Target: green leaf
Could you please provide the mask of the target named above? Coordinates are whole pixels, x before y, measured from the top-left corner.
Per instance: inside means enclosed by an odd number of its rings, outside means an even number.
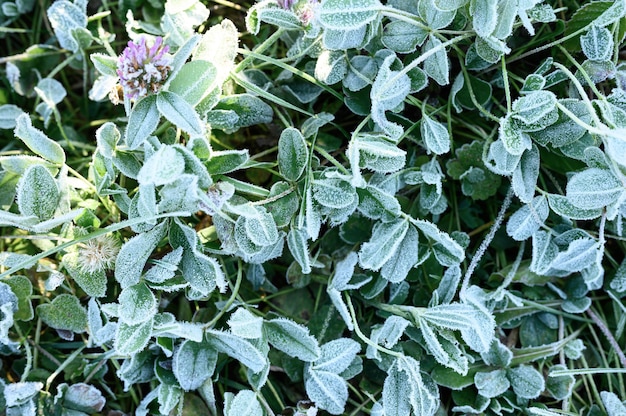
[[[77,333],[84,333],[87,328],[87,314],[86,310],[80,303],[79,299],[72,295],[68,294],[62,294],[55,297],[52,302],[38,305],[36,309],[38,316],[49,326],[55,329],[71,331]]]
[[[359,263],[362,268],[378,271],[395,253],[400,246],[409,227],[408,222],[402,219],[389,223],[377,223],[374,228],[370,241],[363,244],[359,252]]]
[[[623,17],[626,6],[624,0],[618,0],[616,1],[592,1],[582,5],[575,12],[567,23],[564,36],[569,38],[569,36],[578,31],[593,24],[599,27],[604,27]],[[571,51],[576,51],[580,50],[579,36],[575,36],[564,43],[564,47]]]
[[[176,94],[182,98],[191,106],[195,106],[213,90],[217,87],[217,70],[213,63],[206,60],[194,60],[184,64],[173,79],[169,83],[168,91]]]
[[[365,216],[372,219],[380,219],[384,222],[391,222],[400,216],[401,210],[400,204],[394,196],[381,190],[374,186],[368,186],[365,188],[361,188],[357,189],[359,200],[358,210]]]
[[[348,207],[353,204],[357,196],[356,190],[354,188],[349,182],[338,178],[329,178],[327,179],[322,179],[314,180],[312,184],[313,196],[318,203],[325,207],[338,209]]]
[[[590,209],[582,209],[577,207],[570,202],[566,196],[555,194],[548,194],[548,200],[551,210],[564,217],[573,220],[591,220],[600,217],[602,213],[602,208]]]
[[[305,139],[299,130],[290,127],[284,130],[281,134],[278,144],[278,164],[281,175],[286,179],[290,181],[297,181],[303,173],[308,161],[309,153]]]
[[[500,120],[499,137],[500,141],[492,143],[492,148],[495,143],[500,143],[504,146],[504,150],[512,155],[521,157],[522,153],[526,150],[531,149],[532,145],[531,138],[516,125],[510,114],[509,114]]]
[[[248,149],[242,150],[235,150],[213,151],[209,160],[204,163],[208,171],[213,175],[229,173],[243,168],[250,158]]]
[[[272,122],[273,118],[273,111],[271,107],[259,98],[250,94],[240,94],[236,95],[232,95],[222,98],[215,108],[217,110],[226,110],[234,112],[237,118],[233,126],[222,129],[227,133],[231,133],[241,128],[259,124]]]
[[[396,362],[388,371],[383,386],[382,394],[384,411],[385,416],[405,416],[411,414],[411,404],[409,399],[411,391],[408,375],[400,369]]]
[[[403,239],[395,252],[383,266],[381,270],[381,276],[392,283],[398,283],[405,280],[409,272],[419,260],[419,254],[418,250],[419,242],[419,235],[417,231],[414,227],[408,227]]]
[[[79,383],[68,386],[64,383],[63,383],[56,388],[58,392],[55,401],[62,395],[62,403],[64,408],[73,411],[91,414],[102,411],[103,408],[106,403],[106,400],[100,391],[93,386],[85,383]]]
[[[253,314],[243,307],[240,307],[233,313],[228,321],[228,324],[233,334],[242,338],[249,339],[257,339],[263,337],[263,319],[260,317]]]
[[[332,415],[338,415],[343,414],[348,397],[348,389],[345,381],[337,374],[326,371],[316,371],[310,368],[305,373],[305,385],[306,391],[310,399],[320,408],[325,410]]]
[[[463,338],[469,347],[478,352],[488,351],[494,338],[494,334],[495,322],[492,316],[485,313],[472,306],[459,303],[446,304],[427,308],[420,316],[429,323],[443,328],[460,331]]]
[[[378,0],[327,0],[322,2],[318,11],[318,18],[323,27],[338,30],[348,30],[357,28],[365,25],[376,19],[382,6]]]
[[[100,53],[93,53],[88,56],[94,65],[95,69],[103,75],[114,77],[118,77],[117,70],[117,66],[118,58]]]
[[[61,195],[57,183],[46,167],[39,165],[33,165],[27,169],[17,186],[17,203],[21,214],[25,216],[36,216],[42,221],[52,218],[58,206]]]
[[[86,10],[75,3],[65,0],[60,0],[55,2],[48,8],[47,12],[48,18],[54,30],[56,36],[61,47],[76,52],[79,50],[79,45],[72,35],[72,30],[79,28],[86,28],[87,24],[87,19]]]
[[[582,50],[587,58],[594,61],[601,61],[610,60],[613,53],[614,44],[611,32],[607,29],[595,25],[591,25],[586,33],[580,39]]]
[[[159,124],[160,116],[156,103],[157,97],[154,95],[148,95],[135,103],[130,113],[127,127],[125,133],[125,142],[131,150],[138,149],[148,138],[154,131]]]
[[[543,224],[548,217],[549,211],[547,200],[543,195],[541,195],[534,198],[531,203],[523,206],[514,213],[509,219],[506,226],[507,234],[517,241],[523,241],[531,237]]]
[[[498,2],[491,0],[471,0],[470,4],[469,13],[472,18],[473,28],[477,35],[481,37],[487,37],[495,30],[498,19]]]
[[[401,125],[388,120],[385,112],[390,110],[392,111],[402,104],[404,100],[411,91],[411,81],[408,75],[400,73],[400,71],[390,70],[396,59],[396,55],[388,55],[380,66],[369,95],[372,103],[371,114],[373,120],[392,140],[397,142],[402,135],[404,130]]]
[[[388,48],[398,53],[410,53],[416,50],[417,46],[423,44],[429,34],[425,29],[404,21],[396,20],[385,25],[380,41]]]
[[[66,159],[64,151],[60,145],[46,136],[43,132],[33,127],[32,122],[29,115],[25,113],[17,116],[14,133],[17,137],[22,140],[27,147],[36,154],[53,163],[59,165],[64,164]]]
[[[66,269],[72,278],[87,295],[94,297],[102,297],[106,295],[107,279],[105,271],[101,269],[93,271],[89,270],[84,270],[81,263],[80,251],[74,251],[63,256],[63,264]]]
[[[493,398],[501,395],[510,387],[510,383],[507,377],[507,370],[503,369],[499,369],[488,372],[477,372],[474,378],[475,384],[479,394],[484,397],[489,398]]]
[[[573,205],[578,208],[589,210],[602,208],[615,202],[623,195],[625,189],[623,184],[615,176],[609,169],[590,168],[572,175],[567,185],[566,190],[567,200]]]
[[[440,253],[435,252],[436,257],[444,253],[449,261],[442,263],[443,259],[442,257],[438,257],[438,261],[443,265],[449,267],[460,263],[465,257],[465,251],[460,245],[447,234],[439,230],[436,225],[426,220],[410,218],[411,223],[419,229],[426,237],[439,246]]]
[[[186,391],[195,390],[201,387],[206,380],[213,375],[217,361],[217,352],[205,343],[201,343],[185,340],[178,347],[174,353],[172,363],[172,370],[181,387]]]
[[[516,395],[521,398],[528,399],[533,399],[539,396],[545,388],[545,382],[543,376],[534,367],[523,365],[518,367],[507,370],[507,376]]]
[[[232,393],[226,393],[225,398],[225,416],[262,416],[265,414],[254,392],[250,390],[240,390],[234,398],[230,399],[232,397]]]
[[[151,319],[157,313],[157,300],[155,296],[145,283],[141,282],[140,283],[124,288],[120,294],[118,299],[119,303],[119,317],[120,321],[128,325],[135,325]]]
[[[425,59],[423,66],[424,72],[441,86],[449,85],[449,79],[450,65],[446,51],[441,41],[437,38],[431,35],[423,48],[423,54],[435,49],[437,50]]]
[[[278,318],[268,321],[266,321],[264,325],[266,335],[268,340],[274,347],[290,356],[298,358],[303,361],[310,362],[317,360],[320,356],[320,348],[316,339],[310,334],[307,328],[285,318]]]
[[[141,276],[146,263],[148,259],[161,240],[166,235],[167,222],[163,222],[147,232],[137,235],[126,242],[121,248],[116,260],[115,271],[115,277],[123,289],[139,282]]]
[[[570,374],[559,376],[553,376],[549,373],[546,379],[546,389],[556,400],[564,400],[571,396],[575,381],[574,376]],[[559,364],[550,367],[550,371],[568,370],[566,366]],[[626,408],[624,408],[624,413],[626,413]]]
[[[135,325],[128,325],[123,322],[119,322],[115,336],[114,347],[116,351],[119,355],[132,356],[141,351],[146,347],[151,337],[154,318],[151,318],[145,322]]]
[[[337,374],[340,374],[348,368],[362,348],[359,343],[349,338],[338,338],[322,345],[320,355],[311,366],[311,370],[316,371],[326,371]]]
[[[203,136],[205,133],[205,128],[194,108],[181,96],[172,92],[166,91],[161,91],[156,97],[156,106],[160,114],[162,115],[180,129],[192,136]]]
[[[140,170],[137,176],[137,181],[142,185],[153,185],[158,186],[167,184],[173,182],[181,176],[185,169],[185,160],[182,154],[171,146],[165,145],[161,147],[146,160]]]
[[[606,391],[602,391],[600,394],[603,403],[606,409],[609,416],[618,416],[626,414],[626,407],[616,394],[611,392]]]
[[[303,274],[307,274],[311,273],[311,261],[307,241],[307,237],[306,232],[302,229],[291,229],[287,236],[287,243],[290,251],[300,266]]]
[[[540,167],[540,160],[539,151],[536,145],[533,144],[529,150],[524,151],[518,164],[513,173],[512,180],[512,186],[516,196],[523,202],[527,203],[531,202],[534,196]]]

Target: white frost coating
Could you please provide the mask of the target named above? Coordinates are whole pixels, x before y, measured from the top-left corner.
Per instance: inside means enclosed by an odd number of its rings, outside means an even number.
[[[121,248],[116,260],[115,273],[115,278],[123,288],[130,286],[138,282],[143,271],[146,261],[161,239],[165,234],[166,221],[149,231],[138,235],[126,242]]]
[[[358,260],[358,255],[354,252],[350,252],[344,259],[336,263],[335,268],[335,272],[331,282],[329,286],[335,288],[340,291],[348,289],[348,284],[354,273],[354,269],[356,265]]]
[[[198,389],[213,373],[217,359],[217,352],[207,345],[187,340],[182,342],[173,354],[172,366],[172,370],[181,387],[186,391]]]
[[[293,357],[297,357],[303,361],[310,362],[317,360],[320,356],[321,351],[317,340],[314,336],[310,335],[308,328],[298,324],[286,318],[278,318],[266,322],[264,327],[268,342],[278,349]]]
[[[340,338],[331,341],[321,346],[321,351],[320,358],[315,361],[311,367],[312,370],[317,371],[326,371],[339,374],[348,368],[356,356],[360,352],[361,348],[360,343],[348,338]]]
[[[394,363],[388,371],[387,376],[384,382],[383,387],[382,398],[385,416],[405,416],[410,414],[411,410],[411,404],[409,398],[411,391],[408,375],[398,367],[397,363]]]
[[[376,19],[382,6],[378,0],[326,0],[321,3],[318,12],[318,18],[323,27],[338,30],[350,30],[358,28],[367,24]]]
[[[566,187],[566,195],[569,202],[576,207],[584,209],[593,209],[602,208],[614,202],[623,197],[625,189],[623,184],[614,176],[612,172],[606,169],[594,168],[590,168],[572,175]]]
[[[440,85],[444,86],[449,84],[449,79],[450,65],[447,54],[444,47],[442,47],[442,42],[437,38],[431,35],[423,48],[423,53],[426,53],[432,49],[437,49],[437,51],[425,59],[423,66],[424,71],[428,76],[434,80]]]
[[[170,146],[164,145],[155,152],[142,166],[137,176],[137,180],[140,184],[145,185],[151,184],[157,186],[164,185],[173,182],[184,172],[185,166],[185,161],[183,155]]]
[[[523,365],[507,370],[507,376],[516,395],[521,398],[532,399],[538,397],[545,388],[545,381],[542,375],[535,368],[528,365]]]
[[[249,311],[241,306],[233,313],[228,321],[228,324],[233,334],[242,338],[251,339],[260,338],[263,334],[262,330],[263,322],[262,318],[254,315]]]
[[[315,371],[310,368],[305,373],[305,389],[311,400],[315,402],[318,407],[327,411],[331,414],[336,415],[343,414],[348,397],[348,390],[346,382],[339,375],[326,371]]]
[[[611,392],[606,391],[602,391],[600,394],[603,403],[609,416],[621,416],[626,414],[626,407],[616,394]]]
[[[144,349],[147,345],[151,337],[153,322],[153,317],[151,319],[143,323],[136,325],[127,325],[122,322],[118,324],[115,336],[114,347],[116,351],[119,355],[126,355],[131,356]]]
[[[4,394],[7,406],[10,407],[19,406],[28,402],[43,388],[43,383],[39,382],[20,382],[16,383],[11,383],[6,385],[4,389]]]
[[[347,306],[343,299],[340,291],[333,287],[327,286],[327,293],[330,297],[331,301],[335,307],[349,330],[352,331],[354,330],[354,326]]]
[[[419,235],[415,227],[410,226],[400,244],[395,252],[383,266],[381,270],[381,276],[385,279],[393,283],[398,283],[405,280],[409,272],[418,261],[419,259],[418,251],[419,239]]]
[[[264,414],[263,410],[254,392],[249,390],[241,390],[229,404],[228,410],[226,412],[226,416],[263,416]]]
[[[589,238],[583,238],[572,241],[565,252],[560,252],[554,259],[550,267],[572,273],[580,271],[587,267],[594,262],[597,256],[598,252],[602,247],[601,243]]]
[[[359,263],[362,268],[373,270],[378,270],[392,257],[402,242],[405,235],[409,227],[408,222],[402,219],[391,223],[377,223],[374,228],[370,241],[363,244],[359,253]]]
[[[613,52],[614,42],[611,33],[608,29],[599,27],[595,25],[591,25],[586,33],[580,37],[580,42],[583,52],[588,59],[595,61],[602,61],[609,60]]]
[[[550,112],[555,109],[557,101],[555,94],[549,91],[540,90],[542,91],[536,91],[523,96],[514,101],[512,106],[513,112],[513,117],[527,124],[531,124],[535,123],[545,116]]]
[[[513,214],[509,219],[506,226],[507,234],[517,241],[523,241],[531,237],[543,224],[549,213],[549,209],[547,199],[543,196],[538,196],[533,199],[531,204],[524,205]]]
[[[472,0],[470,4],[469,15],[472,16],[473,27],[478,36],[485,37],[490,35],[495,30],[498,20],[498,0]]]
[[[539,151],[536,145],[532,144],[531,149],[527,150],[523,153],[519,163],[513,173],[512,180],[512,187],[517,197],[524,203],[530,203],[535,193],[535,189],[539,173],[540,163],[540,158]]]
[[[488,372],[477,372],[474,378],[474,382],[478,390],[480,395],[489,398],[494,398],[504,393],[510,387],[510,383],[506,376],[506,369],[499,369]]]
[[[123,289],[119,297],[119,317],[122,322],[129,325],[134,325],[145,322],[153,317],[157,311],[157,301],[155,296],[149,288],[143,282]]]
[[[421,135],[428,150],[438,155],[446,153],[450,151],[450,136],[448,130],[444,124],[436,121],[425,114],[423,114],[420,126]]]

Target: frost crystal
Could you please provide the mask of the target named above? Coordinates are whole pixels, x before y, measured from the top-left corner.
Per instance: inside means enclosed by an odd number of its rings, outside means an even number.
[[[146,39],[143,37],[136,42],[129,41],[118,61],[117,70],[124,93],[131,99],[137,99],[147,95],[149,93],[157,93],[160,89],[168,75],[171,69],[171,57],[167,53],[169,49],[168,45],[163,45],[163,39],[157,36],[151,49],[146,46]]]
[[[103,235],[87,241],[83,245],[79,250],[78,260],[82,271],[86,273],[96,273],[110,268],[114,265],[116,257],[119,251],[119,245],[116,239],[109,235]]]

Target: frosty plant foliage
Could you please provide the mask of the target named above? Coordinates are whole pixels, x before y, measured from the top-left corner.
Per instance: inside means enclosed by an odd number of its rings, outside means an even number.
[[[626,30],[626,1],[384,0],[269,0],[242,2],[187,0],[101,2],[16,0],[3,2],[0,11],[1,68],[0,121],[0,415],[91,415],[95,414],[271,416],[357,415],[395,416],[461,414],[620,415],[625,412],[626,278],[624,219],[626,212],[626,63],[622,62]]]

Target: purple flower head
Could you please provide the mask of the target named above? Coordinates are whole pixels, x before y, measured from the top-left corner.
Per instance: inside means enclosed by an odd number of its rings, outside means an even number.
[[[119,59],[117,67],[117,72],[125,95],[132,99],[136,99],[148,95],[148,93],[157,93],[161,88],[171,69],[171,58],[166,54],[170,48],[166,45],[163,45],[163,41],[162,37],[156,37],[154,45],[149,48],[146,45],[146,39],[143,37],[136,42],[129,41],[127,46],[122,53]]]
[[[288,10],[292,9],[293,5],[299,0],[276,0],[279,7],[284,8],[282,9]]]

